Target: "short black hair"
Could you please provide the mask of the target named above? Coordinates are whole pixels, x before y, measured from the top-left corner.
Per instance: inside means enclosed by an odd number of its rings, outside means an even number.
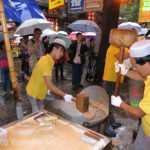
[[[146,55],[148,56],[140,57],[136,57],[134,58],[137,64],[142,65],[143,65],[147,62],[150,62],[150,55]]]
[[[90,42],[95,41],[94,39],[90,39]]]
[[[35,28],[34,30],[34,34],[37,30],[38,31],[42,32],[40,28]]]
[[[82,33],[80,32],[76,34],[76,38],[77,37],[80,35],[82,35]]]
[[[52,43],[52,45],[51,43],[47,49],[47,53],[50,53],[52,51],[53,47],[60,48],[58,47],[62,47],[62,48],[65,53],[65,47],[60,44],[56,43]]]

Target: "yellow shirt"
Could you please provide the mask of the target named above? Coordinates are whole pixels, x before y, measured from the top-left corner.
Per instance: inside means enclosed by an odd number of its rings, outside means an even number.
[[[44,56],[38,61],[38,62],[34,68],[33,72],[29,81],[26,88],[27,94],[33,97],[34,98],[42,100],[45,98],[47,91],[48,90],[47,87],[44,77],[45,76],[52,76],[52,70],[54,65],[54,61],[50,55],[48,54]]]
[[[142,116],[142,125],[144,133],[149,137],[150,137],[150,74],[147,78],[147,80],[145,82],[144,96],[142,100],[140,101],[139,106],[146,114],[143,118]]]
[[[103,76],[103,80],[112,82],[116,82],[117,75],[115,71],[115,67],[114,63],[119,60],[114,56],[114,55],[118,53],[120,53],[120,47],[114,45],[110,45],[108,49],[106,54],[105,67]],[[121,83],[123,82],[124,76],[121,76]],[[124,52],[127,53],[129,51],[126,47]]]

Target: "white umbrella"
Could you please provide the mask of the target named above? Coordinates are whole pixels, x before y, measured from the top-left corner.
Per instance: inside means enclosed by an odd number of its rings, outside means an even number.
[[[49,29],[45,29],[42,33],[41,37],[49,36],[53,35],[57,35],[59,33],[55,31],[48,28]]]
[[[141,28],[141,30],[142,31],[138,32],[138,35],[144,34],[145,35],[148,31],[150,29],[146,28]]]
[[[89,20],[79,20],[77,21],[76,21],[68,25],[69,28],[73,30],[84,32],[97,32],[99,30],[99,26],[94,22]]]
[[[134,22],[125,22],[118,25],[119,30],[120,29],[134,29],[138,32],[142,31],[141,30],[141,26],[138,24]]]
[[[83,35],[86,36],[96,36],[96,33],[94,32],[84,32]]]
[[[65,31],[58,31],[58,33],[66,36],[69,34]]]
[[[22,23],[18,28],[15,33],[15,34],[19,34],[21,36],[32,34],[33,34],[35,28],[38,28],[42,30],[43,31],[45,29],[49,28],[52,23],[46,20],[42,19],[29,19],[31,20],[27,20]]]
[[[17,37],[14,41],[15,44],[19,44],[21,41],[20,40],[24,37]]]

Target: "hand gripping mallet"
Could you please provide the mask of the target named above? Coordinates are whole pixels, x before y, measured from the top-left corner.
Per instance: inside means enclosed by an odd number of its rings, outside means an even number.
[[[125,47],[129,48],[136,40],[137,42],[138,36],[137,32],[136,30],[120,29],[112,29],[110,33],[109,39],[109,43],[113,45],[116,45],[120,47],[120,53],[119,64],[122,64],[123,63],[124,55],[124,49]],[[119,92],[119,87],[121,76],[121,69],[119,69],[119,73],[118,71],[117,76],[116,83],[114,96],[117,96]]]

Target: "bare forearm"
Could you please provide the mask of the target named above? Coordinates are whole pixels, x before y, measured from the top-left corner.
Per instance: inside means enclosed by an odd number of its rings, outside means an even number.
[[[128,77],[134,80],[143,81],[144,81],[146,80],[147,79],[141,76],[136,72],[135,71],[131,71],[129,70],[126,75]]]
[[[55,85],[52,84],[48,86],[48,88],[51,92],[52,93],[62,97],[66,96],[65,95],[65,93],[58,89]]]
[[[129,105],[124,102],[122,102],[120,106],[120,108],[121,108],[130,114],[137,118],[140,118],[144,116],[146,114],[138,107],[134,107]]]
[[[122,58],[126,59],[130,57],[129,53],[124,53],[124,57]],[[120,56],[120,53],[116,53],[114,56],[119,60]]]

